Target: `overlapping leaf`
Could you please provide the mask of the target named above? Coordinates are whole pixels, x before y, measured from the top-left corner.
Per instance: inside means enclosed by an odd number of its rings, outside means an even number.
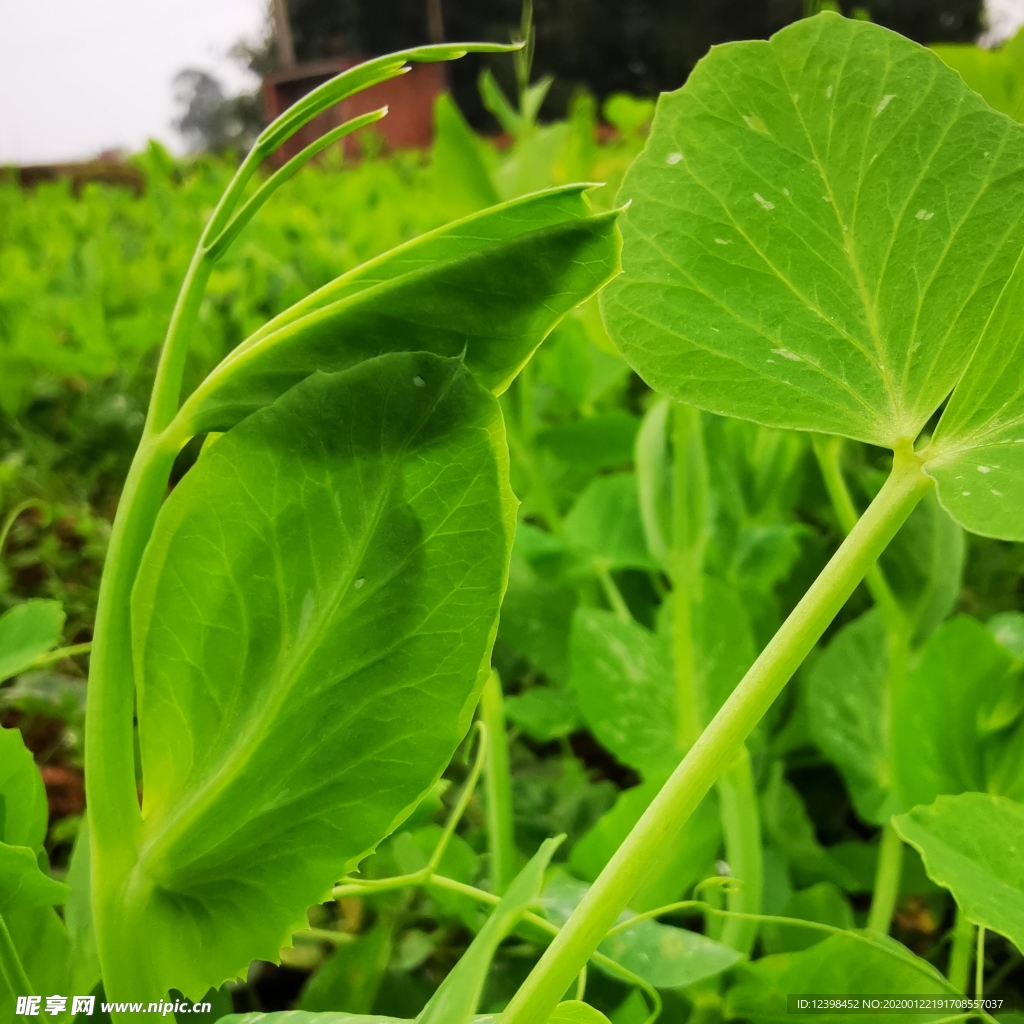
[[[230,354],[188,400],[179,415],[183,430],[192,433],[225,429],[316,370],[337,371],[388,351],[427,351],[450,358],[465,353],[466,364],[490,390],[502,391],[561,317],[598,288],[618,267],[617,214],[591,215],[583,186],[567,186],[516,200],[431,232],[345,274],[276,317]]]
[[[1002,797],[981,793],[966,793],[956,796],[941,796],[931,805],[919,807],[893,820],[901,837],[920,851],[930,877],[951,891],[970,921],[1004,935],[1024,952],[1024,804]]]
[[[849,1021],[849,1012],[840,1008],[832,1012],[818,1009],[805,1013],[788,1009],[787,997],[801,995],[862,997],[868,995],[952,996],[957,994],[929,963],[916,957],[894,940],[879,936],[868,939],[856,934],[836,934],[802,952],[769,956],[739,970],[737,983],[727,996],[727,1016],[764,1024],[771,1022],[827,1022],[832,1023]],[[933,1011],[887,1013],[887,1020],[905,1023],[947,1020],[950,1014],[948,1010],[937,1008]]]
[[[67,895],[67,887],[53,879],[41,869],[38,858],[46,834],[48,813],[45,790],[40,773],[18,730],[0,728],[0,915],[8,915],[13,911],[46,908],[62,903]]]
[[[604,292],[605,319],[624,354],[653,388],[706,409],[771,425],[835,433],[891,448],[915,440],[950,392],[954,392],[928,455],[944,506],[968,530],[1014,539],[1024,539],[1024,522],[1014,512],[1024,493],[1024,396],[1018,354],[1024,342],[1016,317],[1024,291],[1024,268],[1015,269],[1024,243],[1024,215],[1017,198],[1024,179],[1024,128],[991,109],[930,51],[875,25],[825,14],[793,24],[769,40],[718,46],[699,64],[684,88],[661,98],[649,144],[626,178],[621,197],[633,203],[623,219],[624,274]]]
[[[315,374],[214,443],[161,510],[133,596],[141,746],[145,781],[144,828],[134,904],[125,916],[138,922],[153,992],[176,986],[193,998],[239,972],[254,958],[273,959],[307,906],[390,832],[436,779],[464,733],[493,638],[507,564],[513,511],[497,404],[457,360],[404,352],[371,360],[343,374]]]

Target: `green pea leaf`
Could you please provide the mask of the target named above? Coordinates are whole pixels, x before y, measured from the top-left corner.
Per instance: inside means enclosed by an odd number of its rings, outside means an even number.
[[[774,425],[837,433],[887,447],[916,436],[957,381],[1024,240],[1024,226],[1012,200],[1024,165],[1024,132],[992,110],[931,52],[878,26],[826,14],[796,23],[765,42],[753,41],[715,48],[696,68],[683,89],[660,98],[650,143],[623,183],[622,198],[637,199],[623,219],[625,273],[605,294],[605,309],[614,337],[651,385],[706,409]]]
[[[567,678],[569,670],[569,635],[572,616],[578,601],[577,589],[561,582],[547,579],[528,558],[523,541],[531,533],[551,537],[525,523],[519,523],[510,563],[508,588],[503,602],[498,636],[499,640],[527,659],[551,681],[560,685]],[[553,558],[562,559],[565,549],[561,544],[552,554]]]
[[[8,610],[0,619],[0,682],[29,669],[37,659],[57,646],[60,641],[65,619],[64,611],[59,601],[37,600],[27,601]]]
[[[466,365],[490,390],[503,391],[562,315],[596,291],[618,267],[617,214],[591,215],[582,186],[567,186],[496,207],[427,234],[341,276],[269,322],[223,360],[182,407],[178,421],[184,434],[226,429],[315,371],[337,371],[389,351],[426,351],[453,358],[465,352]]]
[[[664,633],[655,634],[633,621],[624,622],[611,612],[583,607],[574,615],[571,640],[572,666],[570,685],[576,689],[582,714],[597,739],[624,763],[632,766],[649,778],[664,776],[675,767],[685,750],[670,641]],[[698,698],[697,721],[706,722],[715,714],[754,659],[753,641],[742,604],[730,587],[708,576],[702,582],[702,597],[693,610],[696,655],[694,660]]]
[[[216,441],[175,489],[161,511],[132,596],[140,741],[146,785],[137,896],[125,896],[126,942],[143,946],[152,991],[178,987],[192,999],[243,970],[251,959],[274,959],[305,912],[406,816],[436,781],[466,730],[488,663],[505,576],[514,516],[499,409],[458,360],[404,352],[371,360],[345,373],[314,375]]]
[[[1024,521],[1016,513],[1024,492],[1024,382],[1016,368],[1024,339],[1015,316],[1024,295],[1024,216],[1015,198],[1024,177],[1024,128],[992,110],[936,54],[878,26],[826,13],[791,25],[770,39],[717,46],[699,63],[683,88],[660,98],[649,143],[623,182],[622,199],[634,201],[622,220],[624,273],[602,294],[605,319],[623,354],[653,388],[701,408],[770,425],[840,434],[891,449],[915,440],[947,397],[948,405],[925,457],[946,511],[970,531],[1011,539],[1024,539]]]
[[[583,717],[599,742],[622,762],[636,768],[647,778],[663,777],[677,765],[683,752],[679,735],[679,718],[670,647],[665,639],[634,622],[620,620],[614,613],[592,608],[580,608],[573,618],[571,641],[572,672],[569,684],[575,689]]]
[[[980,622],[962,615],[940,627],[921,651],[916,667],[892,695],[892,733],[891,752],[894,782],[904,808],[930,803],[939,795],[991,789],[987,763],[1005,741],[1002,737],[986,737],[983,725],[1014,685],[1011,657]]]
[[[547,428],[538,435],[537,443],[565,462],[593,470],[619,467],[632,461],[634,444],[640,424],[637,418],[622,410],[612,410]]]
[[[68,891],[67,886],[51,878],[41,870],[36,853],[28,847],[11,845],[0,842],[0,917],[13,910],[28,908],[47,907],[61,904],[65,901]]]
[[[0,840],[11,845],[36,849],[41,848],[46,834],[48,811],[45,787],[39,770],[18,729],[0,728]]]
[[[576,1000],[560,1003],[548,1018],[547,1024],[610,1024],[608,1018],[598,1010],[586,1003]]]
[[[900,808],[893,792],[889,737],[885,713],[888,702],[886,632],[878,612],[871,611],[839,631],[815,663],[809,674],[805,695],[809,728],[814,742],[840,771],[859,815],[867,821],[881,825]]]
[[[69,982],[68,935],[57,911],[52,906],[34,906],[5,911],[3,916],[16,950],[35,993],[80,992],[92,991],[92,983],[84,988]],[[0,1000],[9,999],[4,1005],[15,1005],[17,996],[25,992],[9,990],[2,971],[0,974]]]
[[[564,521],[565,534],[572,546],[591,558],[601,560],[607,569],[634,568],[658,569],[657,565],[647,548],[638,501],[636,482],[633,474],[624,472],[597,477],[580,494]]]
[[[902,839],[920,851],[930,877],[951,892],[970,921],[1004,935],[1024,952],[1024,804],[996,795],[972,792],[953,796],[942,796],[927,806],[920,806],[892,820]]]
[[[726,996],[726,1017],[757,1022],[826,1022],[836,1024],[849,1020],[849,1013],[820,1011],[805,1013],[788,1011],[786,998],[803,994],[840,996],[887,995],[958,995],[930,964],[914,956],[904,946],[886,937],[849,933],[834,935],[804,951],[765,957],[738,970],[737,983]],[[928,1012],[886,1014],[886,1019],[907,1024],[916,1021],[935,1021],[949,1019],[949,1010],[936,1009]]]

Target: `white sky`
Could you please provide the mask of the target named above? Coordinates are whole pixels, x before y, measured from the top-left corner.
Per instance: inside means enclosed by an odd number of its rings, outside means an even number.
[[[227,52],[240,38],[259,39],[265,19],[265,0],[0,0],[0,164],[44,162],[89,158],[108,148],[140,149],[153,136],[179,150],[183,143],[171,123],[177,114],[172,81],[177,72],[188,66],[204,68],[220,78],[229,92],[251,87],[244,70],[227,57]]]
[[[243,71],[227,57],[228,49],[241,38],[257,39],[263,32],[267,0],[0,0],[0,164],[42,162],[89,158],[108,148],[140,149],[151,136],[180,151],[182,143],[171,123],[178,112],[174,101],[173,76],[185,67],[200,67],[220,77],[229,92],[251,87]],[[989,0],[992,41],[1009,36],[1024,22],[1024,0]]]

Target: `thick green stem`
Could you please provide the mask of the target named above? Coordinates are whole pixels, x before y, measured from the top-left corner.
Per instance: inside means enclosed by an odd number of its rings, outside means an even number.
[[[15,996],[21,995],[30,996],[36,994],[26,973],[2,915],[0,915],[0,973],[6,982],[8,987]]]
[[[969,971],[975,939],[973,925],[967,918],[960,907],[958,907],[955,922],[947,976],[950,983],[957,992],[966,994],[969,976]]]
[[[846,443],[844,438],[836,436],[816,436],[813,441],[813,447],[831,503],[843,532],[849,534],[858,521],[859,515],[846,484],[842,470],[842,455]],[[865,583],[888,629],[892,630],[905,628],[905,615],[880,567],[875,565],[865,575]]]
[[[515,875],[515,851],[509,754],[501,680],[493,670],[483,689],[481,700],[481,716],[485,725],[488,744],[484,773],[485,785],[485,804],[490,860],[491,889],[497,894],[503,894]]]
[[[750,757],[744,747],[739,758],[719,779],[716,786],[720,803],[726,856],[731,876],[740,883],[728,896],[728,910],[736,914],[758,915],[761,911],[763,887],[763,855],[757,794]],[[758,928],[757,920],[737,916],[727,918],[719,940],[747,956],[751,952]]]
[[[909,660],[911,637],[911,625],[902,606],[894,594],[882,569],[876,564],[866,573],[865,582],[881,617],[886,632],[887,676],[884,698],[883,719],[885,723],[887,748],[891,741],[891,711],[895,690],[904,684]],[[888,935],[898,896],[902,861],[902,842],[889,822],[883,829],[873,896],[868,922],[869,929]],[[845,442],[842,437],[815,437],[813,446],[831,503],[843,530],[848,534],[857,523],[858,514],[842,473],[842,458]]]
[[[932,484],[908,441],[896,454],[893,470],[882,490],[679,766],[628,836],[502,1015],[502,1024],[534,1024],[547,1018],[582,966],[631,899],[657,855],[671,841],[715,781],[741,755],[742,745],[902,524]]]
[[[885,824],[882,832],[872,900],[867,925],[870,930],[883,934],[888,934],[899,894],[903,855],[903,843],[890,822]]]

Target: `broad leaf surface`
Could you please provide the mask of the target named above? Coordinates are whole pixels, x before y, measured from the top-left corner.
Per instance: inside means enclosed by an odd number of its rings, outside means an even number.
[[[873,24],[826,14],[795,23],[768,40],[716,46],[697,66],[683,89],[661,97],[648,145],[625,179],[620,198],[633,201],[622,222],[624,274],[603,293],[606,321],[627,358],[654,389],[709,410],[776,426],[836,433],[886,447],[916,436],[959,380],[1024,243],[1024,210],[1018,200],[1024,177],[1024,129],[992,109],[932,52]],[[1019,373],[997,386],[1014,389]],[[1005,367],[1013,353],[998,356]]]
[[[188,400],[179,416],[190,433],[225,429],[314,372],[342,370],[385,352],[426,351],[453,358],[465,352],[466,364],[488,389],[502,391],[561,317],[594,292],[617,269],[618,245],[614,214],[591,215],[581,186],[572,186],[518,200],[425,235],[346,274],[277,317],[229,355]]]
[[[974,619],[960,616],[944,624],[926,644],[913,671],[892,696],[892,763],[894,783],[904,808],[931,803],[938,795],[989,790],[988,759],[1005,741],[1004,737],[985,735],[985,723],[1015,683],[1010,673],[1012,658],[983,625]]]
[[[632,473],[625,472],[596,477],[581,493],[565,518],[564,529],[573,547],[589,558],[600,559],[608,569],[633,568],[646,568],[655,570],[659,567],[648,551],[639,507],[635,477]]]
[[[389,833],[434,783],[465,731],[488,658],[504,583],[514,511],[496,402],[457,361],[421,353],[384,356],[341,374],[316,374],[240,424],[209,449],[169,497],[160,515],[132,596],[145,798],[137,912],[156,991],[176,986],[192,998],[240,972],[251,959],[274,959],[306,908]]]
[[[914,956],[902,945],[885,937],[870,937],[870,945],[854,934],[833,936],[801,952],[773,955],[742,967],[737,973],[737,983],[727,995],[726,1016],[760,1023],[805,1021],[820,1024],[838,1024],[849,1021],[850,1013],[817,1011],[807,1014],[787,1012],[787,996],[803,994],[843,996],[886,995],[953,995],[957,994],[930,964]],[[903,1013],[886,1013],[886,1020],[902,1024],[949,1019],[950,1011],[937,1009],[933,1012]]]
[[[929,806],[920,806],[893,820],[901,837],[920,851],[930,878],[951,891],[970,921],[1004,935],[1024,953],[1024,804],[1003,797],[980,793],[966,793],[956,796],[942,796]]]
[[[892,790],[892,773],[886,717],[888,659],[886,649],[886,633],[880,615],[872,611],[846,626],[832,639],[809,673],[805,696],[810,731],[815,743],[840,771],[859,814],[867,821],[882,824],[899,808]]]
[[[670,637],[661,632],[655,634],[634,622],[623,622],[610,612],[582,607],[574,616],[571,640],[572,664],[571,685],[575,688],[583,716],[599,741],[624,763],[637,768],[646,778],[661,777],[673,769],[685,752]],[[721,582],[708,577],[703,580],[701,601],[694,607],[695,666],[698,722],[710,721],[754,659],[753,641],[743,608],[735,593]]]
[[[48,818],[48,811],[45,787],[39,770],[18,729],[0,727],[0,841],[16,846],[40,848],[45,838]]]
[[[29,669],[36,660],[57,646],[61,639],[65,616],[61,605],[58,601],[36,599],[24,602],[10,609],[0,619],[0,682]]]

